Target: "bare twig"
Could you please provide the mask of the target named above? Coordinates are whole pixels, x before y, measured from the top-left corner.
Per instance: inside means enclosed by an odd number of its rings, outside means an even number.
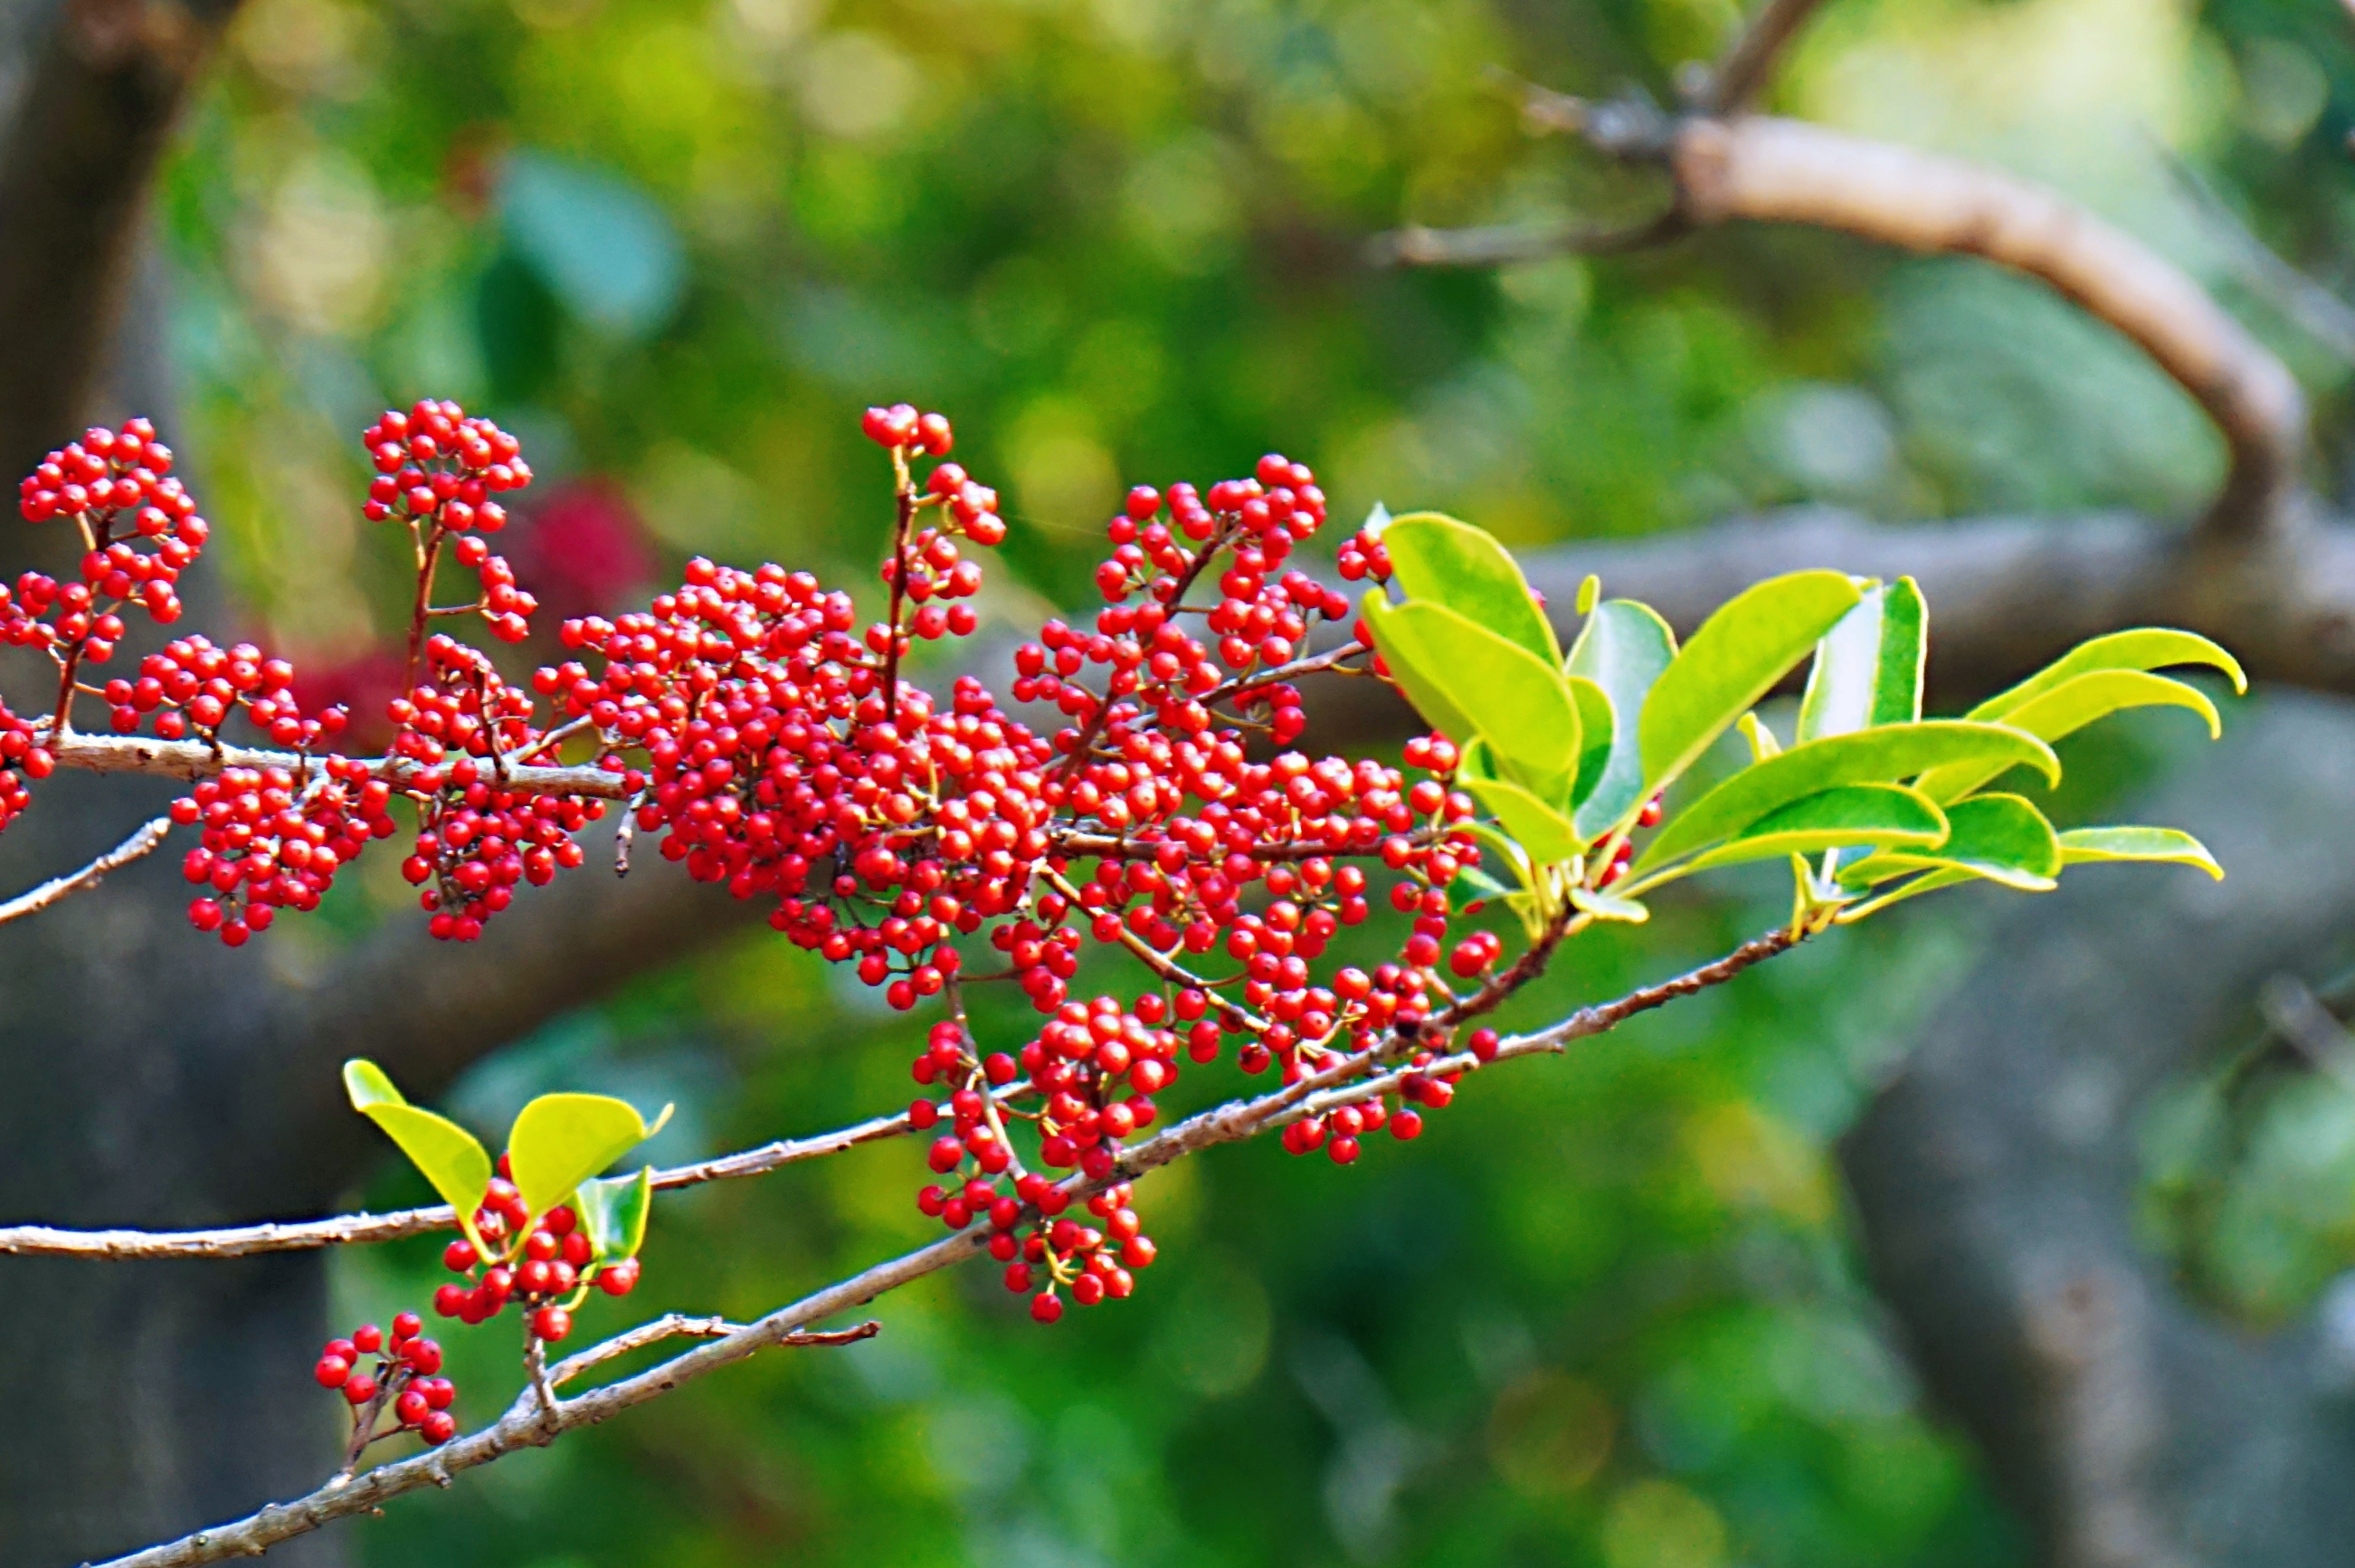
[[[449,1205],[377,1214],[354,1214],[311,1221],[274,1222],[203,1231],[153,1232],[124,1230],[79,1231],[33,1225],[0,1228],[0,1255],[45,1255],[101,1260],[155,1258],[220,1258],[388,1241],[455,1228],[457,1218]],[[805,1139],[783,1140],[706,1161],[657,1171],[652,1180],[656,1189],[672,1189],[710,1181],[759,1176],[795,1163],[833,1155],[863,1144],[900,1136],[909,1129],[904,1111]]]
[[[1563,223],[1542,225],[1508,224],[1444,229],[1412,226],[1379,236],[1368,246],[1368,258],[1373,264],[1425,267],[1474,267],[1495,266],[1559,255],[1622,253],[1663,244],[1691,231],[1690,220],[1674,208],[1634,224],[1594,226]]]
[[[76,871],[52,880],[0,904],[0,924],[40,912],[71,894],[98,885],[109,873],[147,855],[164,841],[172,825],[169,816],[160,816],[145,823],[123,842]]]
[[[549,1372],[547,1404],[536,1379],[496,1424],[426,1453],[380,1467],[282,1505],[101,1564],[97,1568],[185,1568],[249,1555],[351,1515],[376,1510],[389,1499],[428,1485],[446,1486],[454,1475],[522,1447],[544,1445],[564,1432],[602,1421],[772,1345],[841,1342],[873,1333],[873,1324],[830,1334],[806,1334],[812,1325],[983,1252],[991,1228],[975,1226],[866,1271],[632,1377],[570,1400],[554,1399],[551,1387],[588,1368],[676,1334],[700,1332],[688,1319],[642,1326],[571,1359]],[[1559,1051],[1572,1040],[1600,1034],[1640,1012],[1727,980],[1796,943],[1791,932],[1777,932],[1752,941],[1709,965],[1578,1012],[1548,1029],[1500,1042],[1497,1060]],[[1110,1180],[1127,1180],[1206,1147],[1250,1137],[1314,1112],[1316,1090],[1304,1096],[1295,1086],[1199,1114],[1125,1152]],[[1336,1089],[1335,1103],[1363,1099],[1402,1080],[1403,1072]],[[1417,1069],[1430,1074],[1467,1071],[1478,1063],[1465,1052]],[[1355,1066],[1361,1074],[1382,1065],[1378,1052],[1347,1058],[1328,1073]],[[1101,1187],[1073,1177],[1064,1185],[1078,1193]]]
[[[1746,109],[1764,86],[1780,55],[1821,4],[1821,0],[1766,0],[1703,83],[1697,96],[1698,105],[1717,115],[1735,114]]]

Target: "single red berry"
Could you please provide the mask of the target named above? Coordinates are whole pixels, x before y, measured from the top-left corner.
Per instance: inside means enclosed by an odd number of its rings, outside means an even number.
[[[1059,1320],[1063,1312],[1063,1305],[1060,1297],[1050,1290],[1038,1294],[1032,1298],[1030,1313],[1035,1321],[1044,1324],[1051,1324]]]
[[[374,1354],[381,1349],[383,1342],[382,1331],[375,1324],[367,1324],[358,1328],[352,1336],[352,1343],[362,1354]]]
[[[455,1420],[445,1411],[434,1410],[428,1413],[419,1426],[420,1435],[430,1445],[438,1445],[446,1442],[454,1435],[456,1429]]]
[[[348,1403],[354,1405],[364,1404],[374,1398],[378,1391],[378,1383],[373,1377],[364,1373],[352,1376],[343,1385],[343,1391]]]
[[[633,1290],[638,1282],[641,1270],[640,1260],[633,1255],[602,1268],[596,1276],[596,1283],[604,1293],[616,1296],[625,1296]]]
[[[314,1378],[321,1386],[330,1388],[344,1387],[351,1371],[351,1364],[341,1357],[326,1355],[319,1360],[314,1369]]]
[[[550,1305],[540,1308],[535,1313],[531,1321],[531,1331],[536,1338],[548,1342],[559,1341],[568,1336],[571,1328],[570,1315],[563,1307]]]
[[[421,1332],[423,1325],[421,1317],[416,1312],[405,1311],[394,1317],[391,1327],[392,1338],[396,1344],[416,1339]]]

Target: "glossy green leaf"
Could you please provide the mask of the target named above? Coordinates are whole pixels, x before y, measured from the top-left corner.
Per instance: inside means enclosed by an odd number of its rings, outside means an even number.
[[[2147,827],[2099,827],[2069,830],[2058,836],[2062,865],[2135,861],[2173,863],[2195,867],[2222,880],[2225,871],[2199,839],[2179,830]]]
[[[1644,705],[1639,724],[1644,793],[1653,792],[1678,776],[1785,677],[1860,598],[1860,590],[1850,578],[1835,571],[1806,571],[1771,579],[1738,594],[1705,622],[1653,685]]]
[[[2045,742],[2009,726],[1955,720],[1932,720],[1885,726],[1818,739],[1739,771],[1669,820],[1647,845],[1635,865],[1639,871],[1692,853],[1736,835],[1788,803],[1842,785],[1896,782],[1951,766],[1987,766],[1989,776],[2013,765],[2030,765],[2056,783],[2061,773],[2058,760]]]
[[[573,1204],[584,1233],[589,1237],[596,1262],[606,1263],[634,1255],[642,1246],[651,1205],[653,1169],[647,1166],[633,1176],[589,1179],[578,1184]]]
[[[1569,898],[1572,907],[1598,920],[1631,923],[1643,923],[1649,920],[1649,908],[1639,901],[1607,891],[1598,891],[1580,887],[1570,890]]]
[[[352,1059],[344,1065],[343,1079],[352,1105],[389,1136],[434,1189],[456,1211],[462,1230],[481,1253],[488,1255],[474,1228],[473,1215],[485,1198],[493,1170],[491,1158],[473,1134],[446,1118],[409,1104],[378,1066],[364,1059]]]
[[[1393,606],[1376,590],[1363,601],[1367,621],[1391,674],[1424,717],[1463,746],[1475,738],[1487,740],[1499,769],[1542,796],[1565,790],[1580,752],[1579,715],[1566,681],[1558,670],[1514,643],[1440,605],[1419,602]]]
[[[1672,630],[1653,610],[1632,601],[1613,599],[1594,605],[1572,646],[1564,667],[1572,677],[1591,680],[1607,698],[1614,717],[1608,752],[1596,778],[1589,784],[1582,758],[1573,823],[1582,837],[1593,842],[1631,814],[1645,796],[1639,724],[1648,691],[1677,655]]]
[[[2166,628],[2137,628],[2090,639],[2033,676],[1980,704],[1967,717],[1985,720],[2000,719],[2025,704],[2083,675],[2111,670],[2149,671],[2172,666],[2200,664],[2226,673],[2237,692],[2246,693],[2247,678],[2237,660],[2221,645],[2193,633]]]
[[[2176,706],[2190,709],[2205,719],[2212,738],[2221,734],[2221,718],[2211,700],[2195,688],[2173,678],[2129,670],[2105,670],[2075,676],[2005,712],[1999,722],[2051,742],[2109,713],[2140,706]],[[1991,762],[1955,762],[1919,779],[1919,787],[1942,804],[1956,800],[1998,776],[2004,767]]]
[[[1518,564],[1497,541],[1484,530],[1437,512],[1418,512],[1391,518],[1380,537],[1392,568],[1392,581],[1412,601],[1434,603],[1450,609],[1512,641],[1552,667],[1561,664],[1561,654],[1550,624],[1537,603]]]
[[[1947,821],[1936,805],[1916,791],[1895,784],[1859,784],[1828,790],[1789,803],[1747,826],[1739,836],[1698,858],[1636,879],[1630,885],[1627,896],[1678,877],[1715,867],[1860,845],[1934,847],[1947,837]]]
[[[1611,761],[1616,738],[1615,717],[1610,698],[1597,682],[1582,676],[1572,676],[1567,681],[1580,718],[1581,749],[1574,778],[1565,805],[1588,800],[1601,783]]]
[[[2040,891],[2053,888],[2063,863],[2062,846],[2047,818],[2030,802],[2017,795],[1998,794],[1968,798],[1945,808],[1950,828],[1947,839],[1934,849],[1895,848],[1875,852],[1841,869],[1838,879],[1844,887],[1860,889],[1927,869],[1952,869],[2022,891]]]
[[[1873,897],[1848,906],[1835,917],[1837,923],[1850,924],[1870,916],[1894,904],[1928,892],[1980,880],[1971,871],[1955,866],[1933,869],[1879,892]]]
[[[535,1216],[566,1201],[582,1181],[598,1174],[666,1121],[671,1108],[666,1107],[651,1128],[630,1104],[609,1096],[570,1093],[542,1095],[529,1102],[517,1117],[509,1135],[510,1174],[527,1206]]]
[[[1515,783],[1497,778],[1476,778],[1466,774],[1462,778],[1465,787],[1489,809],[1505,829],[1537,865],[1554,864],[1572,859],[1584,848],[1568,817]]]
[[[1870,588],[1818,644],[1802,701],[1796,733],[1798,742],[1878,726],[1918,721],[1921,714],[1927,612],[1913,578]]]

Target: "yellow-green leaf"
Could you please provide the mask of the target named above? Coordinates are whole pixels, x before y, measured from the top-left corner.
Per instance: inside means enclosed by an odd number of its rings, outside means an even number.
[[[1463,746],[1475,738],[1486,739],[1501,773],[1509,773],[1542,798],[1566,792],[1580,753],[1580,719],[1568,685],[1560,670],[1504,637],[1438,604],[1418,602],[1391,606],[1377,590],[1363,601],[1367,621],[1391,672],[1423,716]],[[1450,723],[1468,727],[1459,734]]]
[[[2109,669],[2074,676],[2008,710],[1998,722],[2051,742],[2111,713],[2134,707],[2175,706],[2189,709],[2204,718],[2212,738],[2221,734],[2221,718],[2211,701],[2195,688],[2171,678],[2132,670]],[[1958,762],[1937,769],[1917,781],[1920,789],[1943,804],[1956,800],[1998,776],[2004,768],[1991,762]]]
[[[1462,782],[1488,809],[1535,864],[1549,865],[1571,859],[1583,849],[1569,818],[1516,784],[1507,780],[1465,774]]]
[[[1439,604],[1494,631],[1554,667],[1562,656],[1549,622],[1538,605],[1518,566],[1498,542],[1485,530],[1436,512],[1419,512],[1391,518],[1380,537],[1392,566],[1392,581],[1411,600]]]
[[[1593,605],[1564,666],[1572,677],[1589,679],[1608,699],[1614,717],[1608,753],[1591,783],[1582,758],[1573,823],[1581,836],[1591,843],[1635,812],[1645,795],[1639,723],[1650,688],[1676,656],[1677,645],[1670,627],[1651,608],[1632,601],[1614,600]],[[1590,752],[1594,743],[1591,726],[1583,742]]]
[[[379,1067],[363,1058],[346,1061],[342,1075],[351,1104],[389,1136],[434,1189],[456,1211],[461,1228],[480,1254],[489,1256],[473,1225],[473,1215],[485,1198],[493,1169],[492,1161],[477,1139],[458,1125],[432,1112],[410,1104]]]
[[[1869,589],[1818,645],[1802,701],[1796,734],[1799,742],[1881,725],[1913,722],[1921,717],[1927,612],[1913,578]]]
[[[2199,839],[2179,830],[2147,827],[2098,827],[2069,830],[2058,836],[2062,865],[2135,861],[2174,863],[2195,867],[2222,880],[2225,871]]]
[[[511,1177],[529,1211],[536,1216],[567,1201],[582,1181],[598,1174],[667,1120],[668,1106],[650,1127],[630,1104],[609,1096],[566,1093],[538,1096],[525,1106],[510,1130],[508,1148]]]
[[[1967,717],[1998,720],[2024,704],[2081,676],[2108,670],[2150,671],[2172,666],[2197,664],[2211,667],[2226,674],[2237,692],[2246,693],[2247,678],[2237,660],[2222,646],[2197,634],[2169,628],[2136,628],[2090,639],[2033,676],[1980,704]]]
[[[650,1210],[653,1169],[649,1166],[630,1176],[581,1181],[575,1193],[574,1206],[597,1263],[612,1263],[635,1254],[642,1246]]]
[[[1642,923],[1648,921],[1648,908],[1639,901],[1607,891],[1599,891],[1581,887],[1572,887],[1568,896],[1572,907],[1598,920],[1631,923]]]
[[[1719,609],[1699,629],[1650,688],[1639,720],[1644,793],[1648,794],[1676,778],[1785,676],[1859,599],[1860,589],[1846,573],[1807,570],[1756,583]]]
[[[2048,820],[2032,804],[2017,795],[1998,794],[1971,797],[1945,808],[1950,828],[1948,838],[1934,849],[1894,848],[1874,852],[1840,869],[1838,880],[1843,887],[1860,889],[1923,870],[1951,868],[2021,891],[2040,891],[2051,890],[2063,865],[2062,846]]]
[[[2061,766],[2047,743],[2009,725],[1952,720],[1933,720],[1884,726],[1817,739],[1737,772],[1666,823],[1636,862],[1640,872],[1737,835],[1787,803],[1842,785],[1896,782],[1950,766],[1987,766],[1988,777],[2013,765],[2029,765],[2057,783]]]
[[[1580,720],[1582,747],[1575,776],[1564,806],[1588,799],[1601,782],[1614,754],[1616,737],[1615,715],[1609,696],[1598,683],[1582,676],[1571,675],[1567,680]]]
[[[1859,784],[1833,788],[1783,805],[1746,827],[1737,837],[1692,859],[1632,879],[1626,897],[1679,877],[1716,867],[1859,845],[1934,847],[1945,840],[1948,829],[1945,816],[1934,803],[1916,791],[1890,784]]]

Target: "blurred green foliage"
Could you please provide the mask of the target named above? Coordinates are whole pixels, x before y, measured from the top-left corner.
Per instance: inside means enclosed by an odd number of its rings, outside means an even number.
[[[883,464],[855,429],[864,402],[908,398],[956,418],[962,460],[1006,491],[1014,528],[986,611],[1011,623],[1083,598],[1092,528],[1126,483],[1235,474],[1272,445],[1315,462],[1345,519],[1376,501],[1454,509],[1517,544],[1672,528],[1763,505],[1825,500],[1890,517],[2117,505],[2188,509],[2220,470],[2216,443],[2187,401],[2122,344],[2030,285],[1962,263],[1901,260],[1820,233],[1734,230],[1611,262],[1561,258],[1486,273],[1407,273],[1364,265],[1365,239],[1393,223],[1633,219],[1662,198],[1657,181],[1523,133],[1488,67],[1578,92],[1666,83],[1735,26],[1729,0],[1592,0],[1549,9],[1458,0],[252,0],[164,189],[186,432],[245,603],[278,643],[313,663],[354,658],[400,613],[398,554],[357,520],[358,431],[384,403],[454,395],[521,432],[549,489],[592,480],[635,507],[667,569],[690,551],[790,561],[865,588],[888,515]],[[1352,1171],[1242,1147],[1154,1177],[1139,1198],[1164,1254],[1133,1299],[1038,1330],[978,1268],[890,1297],[883,1337],[849,1351],[775,1355],[358,1528],[368,1561],[465,1564],[1414,1563],[1659,1567],[2014,1563],[2024,1550],[1962,1447],[1925,1414],[1858,1277],[1828,1149],[1905,1031],[1972,956],[1980,899],[1840,936],[1577,1053],[1472,1083],[1411,1154],[1382,1139]],[[2168,178],[2158,145],[2190,159],[2286,255],[2323,271],[2348,254],[2354,36],[2332,9],[2274,0],[1840,0],[1789,62],[1780,107],[1864,133],[1998,159],[2060,184],[2211,281],[2338,410],[2347,368],[2295,335]],[[550,1026],[462,1085],[459,1114],[494,1128],[532,1091],[562,1085],[682,1104],[661,1159],[837,1125],[906,1099],[909,1032],[775,941],[747,939]],[[887,1147],[658,1203],[640,1307],[754,1314],[922,1238],[917,1147]],[[1774,920],[1781,893],[1672,907],[1640,933],[1590,940],[1527,1017],[1668,970]],[[344,1318],[382,1316],[434,1283],[426,1247],[339,1259]],[[2262,1276],[2294,1296],[2344,1265],[2355,1215],[2266,1210],[2297,1264]],[[513,1347],[488,1331],[453,1336],[468,1419],[491,1416],[514,1383]],[[272,939],[289,960],[402,901],[383,863],[364,899]],[[2343,1105],[2328,1138],[2285,1122],[2260,1152],[2305,1170],[2355,1147]],[[2130,747],[2094,772],[2118,788],[2143,766]],[[373,1201],[415,1197],[389,1169]]]

